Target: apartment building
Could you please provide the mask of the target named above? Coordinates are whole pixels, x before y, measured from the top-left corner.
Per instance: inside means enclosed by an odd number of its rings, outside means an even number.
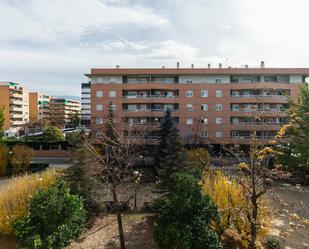
[[[30,122],[31,124],[35,124],[44,122],[48,123],[49,122],[50,114],[50,96],[47,95],[42,93],[36,92],[30,92],[29,95],[29,106],[30,106],[29,110]]]
[[[92,129],[96,129],[100,124],[104,123],[108,110],[108,103],[112,102],[117,114],[121,119],[125,127],[139,129],[146,126],[151,128],[146,139],[156,139],[158,126],[166,109],[171,109],[175,121],[183,138],[189,143],[193,142],[215,144],[248,144],[254,131],[260,142],[266,143],[273,139],[279,129],[286,121],[286,110],[289,98],[297,100],[299,89],[309,75],[309,68],[266,68],[263,61],[260,68],[223,68],[220,64],[219,68],[193,68],[180,68],[178,63],[176,68],[136,69],[120,68],[118,65],[115,69],[105,68],[99,68],[91,69],[91,74],[85,74],[91,81],[91,123]]]
[[[51,98],[50,101],[50,124],[56,126],[63,128],[66,125],[71,123],[73,117],[80,116],[81,108],[80,101],[75,100],[71,99],[61,98]]]
[[[81,124],[85,126],[86,127],[90,127],[91,113],[91,83],[82,83],[81,86]]]
[[[16,132],[25,125],[29,123],[29,92],[26,87],[21,86],[17,83],[6,81],[2,81],[0,84],[0,107],[4,109],[5,123],[4,121],[4,129],[8,129],[12,132]]]

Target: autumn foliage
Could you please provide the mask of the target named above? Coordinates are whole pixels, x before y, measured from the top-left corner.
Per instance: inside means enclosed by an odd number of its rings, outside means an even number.
[[[55,170],[49,170],[39,174],[26,175],[19,177],[12,178],[0,191],[0,234],[9,235],[13,233],[12,226],[13,222],[18,218],[23,216],[27,211],[28,203],[30,199],[36,191],[40,188],[45,188],[49,186],[56,181],[57,173]]]
[[[204,175],[201,185],[203,192],[209,195],[213,200],[217,206],[220,214],[221,220],[217,227],[218,231],[221,236],[222,242],[229,248],[248,248],[250,241],[250,231],[251,227],[248,218],[252,209],[250,200],[247,195],[242,185],[238,183],[237,179],[232,179],[219,171],[210,171]],[[262,197],[259,201],[260,210],[259,211],[258,222],[260,225],[257,236],[257,244],[261,243],[262,239],[268,234],[270,228],[272,217],[270,209],[267,205],[266,200]]]
[[[21,173],[25,173],[27,170],[29,165],[30,165],[33,155],[33,149],[23,145],[15,145],[12,150],[13,152],[11,163],[13,167],[13,173],[16,174]]]

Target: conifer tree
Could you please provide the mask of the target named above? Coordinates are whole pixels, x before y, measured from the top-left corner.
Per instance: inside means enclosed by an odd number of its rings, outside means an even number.
[[[159,144],[157,150],[155,161],[156,161],[156,167],[158,176],[163,186],[169,186],[172,181],[174,174],[185,169],[186,163],[186,155],[185,151],[178,129],[175,125],[173,119],[171,115],[171,110],[168,109],[165,114],[164,118],[159,131]]]

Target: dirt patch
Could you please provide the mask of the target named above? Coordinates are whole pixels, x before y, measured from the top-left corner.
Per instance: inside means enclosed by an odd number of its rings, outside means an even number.
[[[105,216],[101,218],[96,219],[92,228],[86,231],[78,240],[74,242],[69,246],[65,249],[95,249],[99,248],[110,249],[119,249],[119,242],[117,220],[116,215],[110,215]],[[126,247],[128,249],[157,249],[156,243],[154,242],[152,234],[152,228],[151,215],[147,214],[127,214],[123,216],[123,222],[125,235]]]

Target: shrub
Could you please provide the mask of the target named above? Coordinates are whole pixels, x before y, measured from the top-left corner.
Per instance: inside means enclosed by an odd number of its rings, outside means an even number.
[[[7,174],[7,169],[9,162],[9,150],[7,146],[5,145],[1,145],[0,143],[0,176],[3,176]]]
[[[22,176],[11,179],[0,191],[0,234],[9,235],[13,233],[12,226],[15,219],[21,217],[26,214],[29,201],[30,197],[35,193],[38,188],[42,187],[44,188],[52,184],[55,180],[57,176],[56,171],[52,170],[48,170],[44,172],[39,174],[27,175]]]
[[[42,136],[45,141],[61,141],[65,140],[65,138],[61,130],[62,129],[60,129],[56,127],[52,126],[43,130],[43,134]]]
[[[172,185],[171,192],[158,203],[158,216],[154,226],[154,236],[156,240],[161,248],[193,249],[206,249],[210,248],[214,249],[221,248],[217,234],[211,227],[211,223],[215,221],[219,222],[219,214],[215,205],[208,195],[203,195],[198,184],[198,180],[188,173],[176,173],[174,184]]]
[[[30,164],[32,160],[33,154],[33,149],[23,145],[15,145],[12,150],[13,152],[11,162],[13,169],[13,173],[16,174],[20,173],[24,173],[27,171]]]
[[[187,157],[188,161],[192,167],[202,170],[204,170],[207,166],[208,168],[211,158],[209,152],[204,148],[196,148],[188,150],[187,151]]]
[[[266,248],[269,249],[281,249],[280,241],[277,237],[273,236],[268,236],[266,239]]]
[[[220,234],[224,245],[229,245],[230,248],[248,248],[250,240],[250,234],[251,224],[246,215],[251,212],[252,207],[250,199],[247,199],[246,192],[238,182],[226,176],[219,171],[210,171],[204,175],[202,182],[202,191],[210,196],[217,206],[221,217],[221,221],[217,226],[218,233]],[[270,228],[272,218],[271,211],[265,200],[262,196],[259,202],[259,208],[258,223],[262,225],[257,234],[257,238],[260,242],[268,233]],[[241,240],[241,246],[238,245],[239,235]],[[233,239],[235,242],[234,247],[230,245]],[[227,231],[225,230],[232,228],[232,230]],[[233,233],[237,232],[238,236]]]
[[[60,249],[68,245],[71,240],[79,236],[83,229],[86,218],[86,214],[81,198],[75,195],[71,195],[68,188],[63,181],[57,183],[46,189],[39,189],[32,198],[30,202],[29,212],[23,217],[17,220],[14,224],[14,228],[17,240],[25,249],[44,249],[48,248],[53,249]]]

